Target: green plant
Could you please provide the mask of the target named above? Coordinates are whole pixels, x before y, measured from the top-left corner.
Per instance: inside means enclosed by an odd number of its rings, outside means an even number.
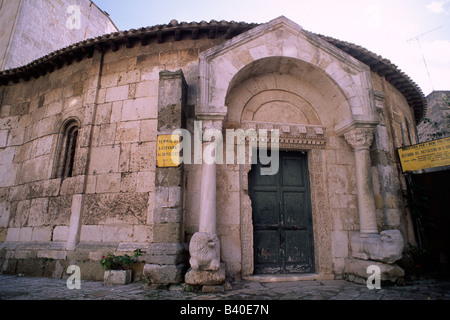
[[[126,254],[118,256],[117,256],[113,254],[109,254],[106,256],[102,256],[100,263],[102,265],[103,269],[107,271],[112,270],[125,270],[129,269],[132,264],[136,262],[138,257],[143,255],[145,252],[140,249],[137,249],[133,251],[133,257]]]

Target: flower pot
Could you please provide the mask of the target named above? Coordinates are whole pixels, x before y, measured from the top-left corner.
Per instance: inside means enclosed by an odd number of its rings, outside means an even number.
[[[127,284],[131,282],[132,272],[131,270],[108,270],[110,271],[105,271],[104,276],[104,284],[111,285],[109,284],[123,285]]]

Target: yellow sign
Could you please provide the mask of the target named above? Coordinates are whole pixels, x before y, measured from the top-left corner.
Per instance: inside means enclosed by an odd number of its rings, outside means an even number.
[[[400,158],[403,172],[443,166],[450,165],[450,137],[448,138],[440,139],[414,145],[398,149],[398,153]]]
[[[163,168],[164,167],[175,167],[179,166],[181,161],[180,158],[180,135],[159,135],[157,142],[157,167]]]

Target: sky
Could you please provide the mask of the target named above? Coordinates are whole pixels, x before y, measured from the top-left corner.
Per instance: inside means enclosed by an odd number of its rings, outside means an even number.
[[[221,20],[254,23],[265,23],[282,15],[298,24],[308,31],[332,37],[359,45],[389,60],[408,75],[422,90],[426,96],[434,90],[450,90],[450,0],[278,0],[161,0],[93,0],[99,7],[108,13],[113,21],[120,30],[126,30],[169,23],[173,19],[183,22]]]

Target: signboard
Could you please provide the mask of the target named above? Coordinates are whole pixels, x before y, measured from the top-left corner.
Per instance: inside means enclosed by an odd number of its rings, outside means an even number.
[[[157,142],[157,167],[163,168],[166,167],[175,167],[179,166],[181,161],[180,158],[180,135],[159,135]]]
[[[448,138],[440,139],[414,145],[398,149],[398,152],[400,159],[403,172],[443,166],[450,165],[450,137]]]

